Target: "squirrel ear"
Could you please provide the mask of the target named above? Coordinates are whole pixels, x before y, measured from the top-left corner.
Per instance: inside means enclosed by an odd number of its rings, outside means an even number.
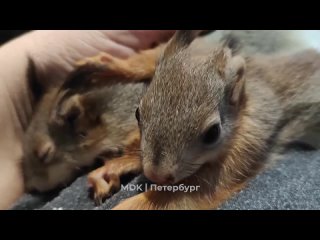
[[[27,75],[27,79],[28,83],[31,93],[34,102],[37,102],[41,99],[45,92],[46,92],[47,88],[44,84],[44,81],[41,81],[39,78],[38,72],[37,71],[36,66],[33,59],[32,58],[28,56]]]
[[[55,147],[52,141],[48,140],[44,140],[46,141],[41,142],[39,147],[35,150],[37,152],[35,152],[37,157],[43,164],[47,164],[51,162],[52,158],[55,148]]]
[[[232,57],[232,58],[228,64],[226,70],[226,78],[230,85],[230,94],[229,96],[231,105],[237,105],[241,103],[244,97],[245,79],[245,62],[243,58],[239,56],[234,56],[236,57]]]
[[[203,30],[177,30],[174,36],[176,43],[182,47],[184,46],[188,46],[202,31]]]
[[[85,115],[85,108],[83,105],[82,96],[78,94],[74,94],[76,95],[70,97],[70,98],[63,101],[57,111],[54,111],[53,116],[54,121],[62,125],[66,123],[72,123],[81,116]]]
[[[200,35],[203,30],[177,30],[169,42],[165,50],[165,54],[171,55],[170,54],[174,53],[180,49],[188,47],[193,41],[196,37]]]
[[[235,36],[231,34],[228,35],[224,37],[223,36],[222,43],[223,47],[227,48],[231,50],[232,56],[236,56],[234,55],[238,54],[242,47],[242,43],[241,43],[240,39]]]

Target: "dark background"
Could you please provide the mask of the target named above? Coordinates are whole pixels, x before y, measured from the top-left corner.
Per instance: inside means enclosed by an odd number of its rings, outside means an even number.
[[[0,30],[0,44],[2,44],[22,34],[30,30]]]

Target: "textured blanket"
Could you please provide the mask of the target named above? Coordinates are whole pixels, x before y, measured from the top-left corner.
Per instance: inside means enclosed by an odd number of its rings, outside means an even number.
[[[308,152],[298,151],[291,151],[286,154],[284,159],[278,162],[252,180],[246,188],[222,205],[219,209],[233,210],[231,209],[242,210],[279,209],[283,210],[296,209],[302,209],[306,210],[315,209],[320,209],[320,151],[312,151]],[[138,193],[137,191],[122,190],[109,199],[106,200],[103,205],[96,207],[90,196],[87,185],[86,176],[81,176],[68,187],[57,193],[39,196],[26,195],[19,200],[12,209],[19,210],[29,210],[33,209],[46,210],[101,210],[110,209],[122,200]],[[138,176],[128,183],[133,184],[144,183],[145,179],[141,176]]]

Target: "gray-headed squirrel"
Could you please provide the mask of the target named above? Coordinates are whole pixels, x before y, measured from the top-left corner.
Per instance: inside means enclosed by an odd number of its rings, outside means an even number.
[[[94,58],[86,59],[72,77],[64,85],[44,96],[42,102],[46,107],[38,108],[40,122],[45,123],[42,128],[44,135],[50,137],[50,141],[25,150],[37,154],[38,167],[30,164],[31,160],[25,161],[26,179],[34,179],[34,171],[46,169],[44,175],[36,180],[29,180],[29,185],[42,191],[64,181],[76,167],[70,163],[77,160],[77,167],[92,163],[94,157],[106,152],[118,153],[120,148],[124,153],[107,162],[104,166],[89,174],[89,181],[95,191],[95,198],[98,203],[120,188],[120,176],[129,172],[142,173],[154,183],[161,185],[170,185],[199,186],[198,190],[188,193],[181,191],[154,191],[150,190],[123,201],[113,209],[214,209],[240,189],[290,144],[294,142],[300,142],[318,149],[320,118],[320,70],[320,55],[315,49],[269,54],[246,54],[243,58],[234,35],[228,35],[223,43],[217,43],[204,51],[194,46],[200,30],[179,30],[168,43],[157,48],[140,53],[126,60],[117,59],[107,54],[102,54]],[[42,126],[34,120],[29,129],[34,129]],[[128,113],[126,116],[115,115],[116,110]],[[58,149],[63,149],[67,154],[62,159]],[[117,91],[112,91],[114,81],[119,87]],[[125,126],[130,125],[125,132],[121,126],[121,119]],[[62,175],[69,163],[70,172]],[[48,109],[44,122],[42,118],[45,111],[40,109]],[[110,111],[111,102],[118,109]],[[75,76],[82,71],[80,80]],[[130,88],[136,86],[138,94]],[[110,133],[109,125],[115,131]],[[46,108],[50,103],[53,108]],[[108,97],[114,94],[119,97]],[[108,142],[103,147],[102,142]]]

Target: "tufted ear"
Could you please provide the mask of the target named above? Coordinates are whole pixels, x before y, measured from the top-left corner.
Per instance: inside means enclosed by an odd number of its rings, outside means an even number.
[[[231,60],[227,63],[225,75],[228,82],[229,88],[229,101],[231,105],[236,105],[240,104],[243,100],[244,99],[245,79],[245,61],[242,57],[238,56],[236,56],[231,58]]]
[[[232,35],[232,34],[228,34],[230,35],[225,36],[222,40],[223,47],[226,48],[230,49],[233,56],[234,56],[239,53],[240,49],[241,51],[242,45],[240,39],[235,36]]]
[[[164,52],[165,55],[169,55],[173,54],[181,49],[186,48],[193,42],[193,40],[201,34],[203,30],[177,30],[176,32],[169,42]]]
[[[173,38],[174,38],[175,43],[181,47],[186,46],[187,46],[203,31],[201,30],[178,30],[175,34]]]

